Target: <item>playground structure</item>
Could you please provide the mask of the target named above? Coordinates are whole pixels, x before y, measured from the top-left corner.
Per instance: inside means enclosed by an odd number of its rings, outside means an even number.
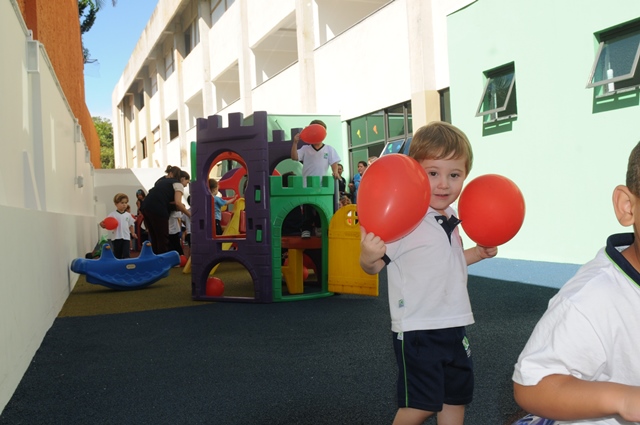
[[[355,206],[342,208],[334,217],[334,210],[337,205],[333,177],[308,177],[305,183],[302,176],[289,176],[286,186],[275,168],[282,161],[290,158],[292,139],[301,129],[292,129],[289,141],[284,139],[284,130],[272,131],[272,142],[268,141],[266,112],[254,112],[252,125],[243,125],[243,115],[239,113],[229,114],[229,127],[222,127],[222,116],[212,116],[197,121],[197,148],[192,150],[192,167],[194,178],[190,186],[192,219],[191,252],[192,296],[194,300],[270,303],[332,296],[334,292],[378,295],[378,276],[369,276],[362,271],[358,264],[360,233]],[[214,208],[208,185],[210,170],[221,160],[230,158],[239,163],[246,174],[247,182],[244,192],[244,207],[236,209],[230,223],[235,222],[231,231],[225,230],[223,235],[215,235]],[[217,296],[207,295],[207,280],[220,264],[226,262],[239,263],[249,272],[253,288],[249,295],[228,293]],[[288,213],[302,205],[312,205],[318,213],[321,222],[322,236],[305,239],[295,236],[282,236],[282,225]],[[306,286],[303,275],[304,262],[313,261],[316,283]],[[220,182],[220,190],[231,189],[238,193],[241,174],[236,172],[233,184],[229,187]],[[288,264],[282,265],[282,254],[287,250]],[[286,283],[283,287],[283,274]]]

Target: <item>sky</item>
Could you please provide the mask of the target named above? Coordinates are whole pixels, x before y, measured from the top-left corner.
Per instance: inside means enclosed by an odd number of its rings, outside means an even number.
[[[83,37],[84,46],[88,48],[92,59],[98,59],[95,63],[85,65],[84,73],[85,85],[85,99],[91,116],[100,116],[112,120],[111,98],[113,90],[121,75],[139,38],[151,16],[159,0],[118,0],[116,6],[112,6],[112,0],[104,0],[103,8],[98,12],[96,20],[93,26]]]

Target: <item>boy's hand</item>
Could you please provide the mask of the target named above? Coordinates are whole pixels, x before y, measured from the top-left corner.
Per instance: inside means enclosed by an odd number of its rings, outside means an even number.
[[[366,233],[366,230],[362,226],[360,227],[361,233],[361,242],[360,265],[365,272],[371,274],[376,274],[386,265],[382,259],[386,252],[386,245],[380,238],[373,233]]]
[[[480,259],[483,259],[492,258],[496,256],[498,252],[498,248],[496,247],[487,247],[479,245],[476,245],[476,249]]]

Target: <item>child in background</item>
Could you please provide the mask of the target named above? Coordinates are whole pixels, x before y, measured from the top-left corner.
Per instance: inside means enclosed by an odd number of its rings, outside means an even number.
[[[613,191],[613,206],[618,222],[623,226],[633,226],[633,232],[611,235],[604,247],[568,281],[552,299],[519,357],[513,376],[515,401],[525,410],[541,417],[562,421],[561,424],[606,425],[640,423],[640,364],[636,357],[640,349],[637,326],[640,321],[640,241],[638,233],[640,229],[640,143],[631,151],[626,176],[626,186],[619,185]]]
[[[184,226],[183,237],[183,244],[186,246],[190,246],[191,228],[191,222],[190,217],[186,214],[183,213],[181,219]],[[188,211],[190,212],[191,211],[190,206],[190,194],[187,198],[187,205],[189,205]]]
[[[472,401],[474,380],[470,347],[466,334],[466,326],[474,323],[467,287],[467,266],[497,254],[497,248],[477,246],[464,250],[457,226],[460,222],[455,216],[451,204],[456,201],[472,166],[473,156],[471,146],[465,134],[457,128],[445,122],[433,122],[415,131],[409,153],[426,171],[431,186],[431,197],[429,209],[416,229],[398,241],[386,244],[377,236],[361,227],[361,247],[360,264],[364,271],[375,275],[387,264],[389,301],[394,349],[398,366],[397,394],[399,407],[393,425],[421,424],[436,412],[438,424],[463,425],[465,406]]]
[[[130,241],[131,237],[136,238],[134,227],[135,222],[131,214],[127,210],[129,197],[123,193],[117,193],[114,197],[113,201],[117,210],[112,212],[107,216],[115,218],[118,222],[118,226],[113,230],[109,230],[109,238],[115,258],[122,259],[130,257]],[[104,221],[99,223],[102,228],[105,228]]]
[[[209,185],[210,191],[214,199],[215,218],[216,230],[216,235],[222,235],[223,231],[221,225],[221,207],[232,203],[236,201],[239,197],[237,194],[232,198],[226,201],[220,197],[216,196],[218,193],[218,182],[214,179],[209,179]]]
[[[180,218],[182,214],[181,212],[176,210],[177,211],[171,211],[169,218],[169,236],[168,234],[169,241],[168,245],[169,251],[177,251],[179,255],[184,255],[181,242],[181,222]]]
[[[340,158],[337,152],[333,147],[322,142],[311,144],[304,143],[300,149],[297,148],[300,137],[300,132],[294,136],[290,154],[292,160],[303,162],[302,175],[305,178],[302,184],[306,187],[306,178],[310,176],[326,176],[329,168],[334,179],[338,180],[340,176],[338,172],[338,165]],[[303,205],[303,219],[301,235],[302,238],[311,238],[311,229],[316,228],[316,236],[322,236],[319,218],[315,209],[312,205]],[[320,120],[314,120],[309,123],[320,125],[326,129],[326,124]]]

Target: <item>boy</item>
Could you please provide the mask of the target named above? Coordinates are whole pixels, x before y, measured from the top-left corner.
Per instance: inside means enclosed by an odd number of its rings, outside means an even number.
[[[515,399],[522,408],[536,415],[560,421],[564,424],[624,424],[640,422],[640,364],[636,357],[640,349],[640,344],[636,327],[640,320],[640,243],[638,232],[640,228],[640,142],[633,150],[629,158],[625,185],[616,186],[613,193],[613,205],[618,222],[624,226],[633,226],[633,233],[616,234],[609,237],[606,246],[599,251],[594,259],[583,266],[572,279],[567,282],[551,300],[547,310],[539,321],[519,358],[513,375]]]
[[[458,221],[451,205],[458,197],[472,165],[473,156],[471,146],[465,134],[455,127],[444,122],[433,122],[415,131],[409,154],[421,164],[428,176],[431,189],[430,207],[418,227],[402,239],[386,245],[380,238],[362,228],[360,264],[364,271],[371,274],[378,273],[387,263],[389,300],[394,348],[399,370],[397,389],[399,407],[393,424],[420,424],[437,412],[439,424],[463,425],[465,405],[471,402],[474,382],[471,356],[465,328],[474,322],[467,290],[467,265],[497,255],[497,248],[477,246],[464,251],[457,227]]]
[[[216,235],[222,235],[223,231],[221,224],[221,207],[235,202],[239,197],[237,194],[232,198],[226,201],[220,197],[216,196],[218,193],[218,182],[214,179],[209,179],[209,188],[214,200],[214,210],[216,231]]]
[[[332,146],[326,145],[322,142],[314,144],[308,144],[304,143],[300,149],[297,148],[300,137],[299,133],[294,136],[291,151],[291,159],[295,161],[299,161],[303,162],[302,176],[305,178],[303,184],[306,188],[306,177],[311,176],[326,176],[328,168],[331,168],[332,175],[337,181],[340,177],[338,170],[338,165],[340,158],[337,152]],[[304,205],[303,210],[304,217],[301,234],[301,238],[310,238],[312,229],[316,224],[316,236],[322,236],[318,231],[319,224],[315,216],[315,209],[309,205]],[[309,125],[314,124],[318,124],[322,126],[326,129],[326,124],[320,120],[312,120]]]
[[[112,246],[113,253],[115,258],[122,259],[130,257],[130,237],[137,238],[134,229],[135,221],[129,212],[127,212],[128,202],[128,196],[123,193],[117,193],[114,197],[113,201],[117,210],[108,215],[108,217],[114,217],[118,222],[118,226],[113,230],[109,230],[109,239]],[[102,228],[105,228],[104,221],[99,223]]]

